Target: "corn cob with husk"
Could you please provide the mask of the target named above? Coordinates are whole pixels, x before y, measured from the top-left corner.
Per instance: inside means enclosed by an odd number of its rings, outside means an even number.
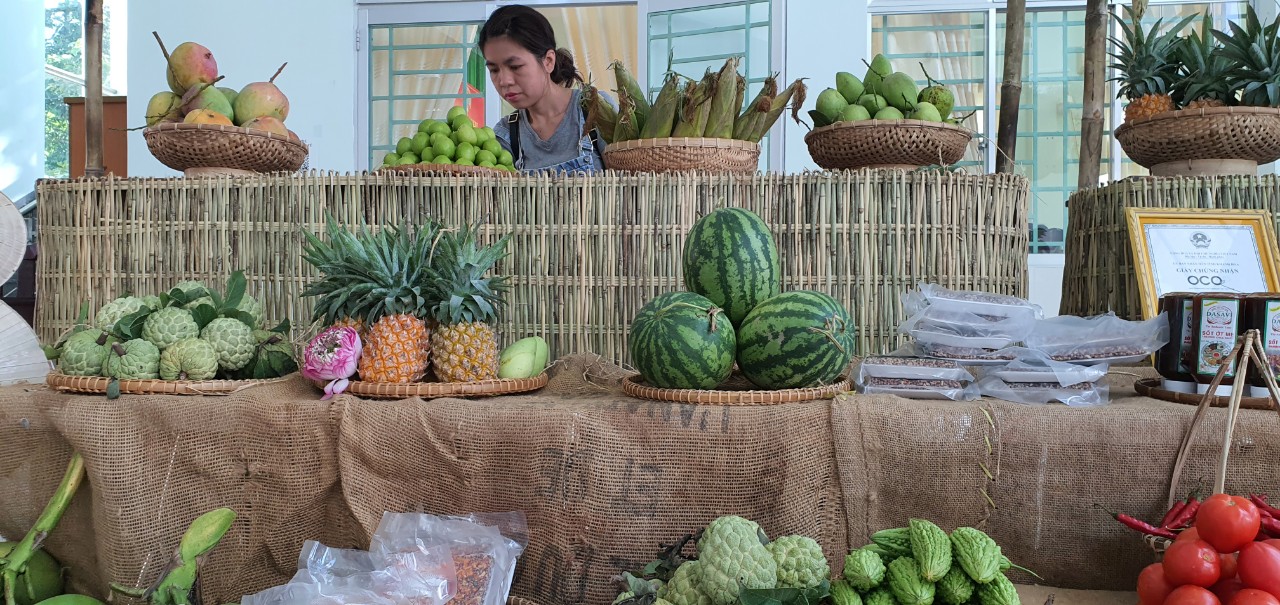
[[[671,136],[683,96],[678,77],[674,72],[669,72],[666,77],[664,84],[651,106],[649,116],[640,133],[640,138],[663,138]]]
[[[644,91],[620,61],[615,60],[610,66],[614,73],[617,85],[617,91],[620,97],[625,93],[630,99],[634,108],[634,118],[637,131],[643,128],[650,114],[651,109]]]
[[[738,107],[733,106],[734,100],[740,95],[739,90],[742,80],[737,71],[738,60],[735,56],[726,60],[722,68],[716,76],[716,87],[709,111],[709,116],[703,133],[703,137],[714,138],[731,138],[735,119],[737,115]]]
[[[759,92],[751,102],[735,120],[732,138],[739,140],[752,140],[747,137],[752,133],[760,129],[762,124],[771,108],[772,102],[778,91],[776,75],[771,75],[766,78]]]
[[[717,86],[716,74],[708,69],[702,80],[687,87],[683,106],[671,136],[678,137],[703,137],[705,132]]]
[[[635,103],[625,89],[618,89],[618,113],[617,122],[613,134],[613,142],[615,143],[632,140],[639,137],[639,127],[635,113]]]
[[[741,139],[756,142],[762,139],[787,107],[790,106],[793,119],[798,123],[802,123],[799,117],[799,112],[806,97],[807,88],[801,79],[796,80],[779,94],[772,98],[768,111],[762,119],[743,130]]]
[[[617,110],[604,98],[594,86],[586,85],[581,95],[582,107],[587,113],[583,136],[587,135],[594,127],[599,132],[602,139],[606,144],[613,142],[618,116]]]

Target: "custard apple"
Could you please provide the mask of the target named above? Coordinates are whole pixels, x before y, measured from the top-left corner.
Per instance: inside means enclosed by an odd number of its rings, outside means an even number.
[[[698,543],[699,560],[701,564],[701,590],[709,596],[713,605],[730,605],[736,602],[742,588],[774,588],[777,583],[777,565],[772,554],[764,545],[764,535],[757,523],[738,516],[724,516],[711,521]]]
[[[117,321],[128,315],[149,307],[143,299],[126,295],[106,303],[98,312],[95,319],[95,326],[104,331],[111,332]]]
[[[814,588],[830,577],[830,569],[821,548],[815,540],[806,536],[792,535],[778,538],[766,546],[777,564],[777,587],[804,588]]]
[[[170,290],[177,289],[189,295],[198,290],[208,291],[207,287],[203,282],[192,280],[185,280],[174,284]]]
[[[236,319],[230,318],[217,318],[210,322],[203,330],[200,337],[210,343],[217,353],[219,367],[227,371],[235,371],[245,366],[252,358],[255,351],[256,341],[253,335],[253,330],[246,324]]]
[[[190,311],[175,307],[168,307],[154,312],[147,316],[142,331],[142,337],[156,346],[162,351],[182,340],[198,337],[200,332],[199,328]]]
[[[711,605],[710,597],[699,589],[701,578],[700,562],[696,560],[682,563],[677,569],[659,596],[669,601],[674,605]]]
[[[261,328],[263,324],[263,307],[261,303],[249,295],[245,293],[238,305],[237,309],[250,315],[253,319],[253,327],[257,328]]]
[[[188,310],[192,310],[201,305],[208,305],[213,306],[214,304],[213,299],[209,296],[204,296],[191,301],[181,307]]]
[[[151,295],[142,297],[143,302],[149,307],[154,310],[159,310],[162,306],[162,302],[159,296]]]
[[[153,344],[143,339],[135,339],[120,343],[116,343],[111,346],[111,350],[105,360],[103,368],[103,375],[123,380],[132,379],[155,379],[159,377],[158,372],[160,353],[159,349]]]
[[[73,376],[101,376],[105,360],[115,339],[101,330],[84,330],[71,335],[64,344],[59,359],[59,371],[63,374]]]
[[[164,380],[210,380],[216,375],[218,368],[218,353],[210,343],[199,338],[192,337],[179,341],[161,352],[159,363],[159,377]]]

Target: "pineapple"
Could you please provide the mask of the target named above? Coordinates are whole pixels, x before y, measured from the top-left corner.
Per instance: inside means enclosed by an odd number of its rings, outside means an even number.
[[[485,273],[502,257],[510,236],[504,236],[492,246],[480,247],[476,240],[476,227],[465,227],[459,232],[446,232],[442,238],[433,265],[433,298],[439,301],[431,312],[437,324],[431,336],[431,344],[434,355],[432,366],[438,379],[445,382],[467,382],[496,378],[499,370],[499,352],[496,333],[491,324],[495,321],[497,310],[504,302],[501,296],[507,288],[505,277],[485,277]]]
[[[1125,110],[1126,121],[1144,118],[1176,109],[1171,94],[1171,88],[1178,74],[1179,64],[1174,54],[1180,43],[1177,35],[1196,15],[1190,15],[1164,31],[1161,31],[1162,20],[1157,20],[1150,30],[1144,30],[1138,20],[1134,17],[1131,24],[1117,16],[1124,35],[1124,40],[1113,40],[1119,50],[1111,55],[1117,62],[1110,66],[1119,73],[1112,79],[1122,82],[1119,91],[1120,96],[1129,100]],[[1126,13],[1133,17],[1133,12],[1125,6]]]
[[[328,231],[330,242],[326,245],[309,233],[305,257],[325,275],[302,293],[319,297],[312,317],[326,325],[347,325],[364,328],[361,335],[363,344],[358,370],[361,380],[373,382],[402,383],[421,381],[426,372],[431,351],[430,334],[426,320],[432,301],[425,295],[423,282],[430,268],[432,249],[438,226],[433,223],[421,226],[415,231],[407,225],[386,228],[374,235],[365,227],[356,234],[348,233],[330,221]]]
[[[1178,104],[1189,109],[1221,107],[1234,102],[1235,96],[1226,77],[1232,66],[1232,62],[1221,54],[1221,47],[1214,42],[1211,14],[1205,14],[1203,21],[1203,36],[1193,31],[1188,37],[1182,39],[1176,52],[1180,63],[1180,79],[1174,84],[1173,95]]]
[[[1222,43],[1221,56],[1231,64],[1225,78],[1232,92],[1240,94],[1240,105],[1274,107],[1280,106],[1280,42],[1277,38],[1277,30],[1280,26],[1280,21],[1274,21],[1264,27],[1251,5],[1247,5],[1247,11],[1244,28],[1234,22],[1230,23],[1231,34],[1216,30],[1212,34]]]

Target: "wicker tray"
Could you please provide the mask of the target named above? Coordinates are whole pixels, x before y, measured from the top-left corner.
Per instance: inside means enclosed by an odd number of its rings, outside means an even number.
[[[908,119],[898,120],[864,120],[852,122],[841,122],[813,129],[804,137],[811,156],[820,167],[830,170],[868,168],[913,168],[929,165],[951,165],[961,160],[972,137],[972,131],[956,125]]]
[[[623,379],[623,391],[632,397],[672,402],[717,405],[768,405],[826,399],[849,390],[850,384],[848,376],[841,376],[836,383],[820,387],[796,389],[766,390],[754,390],[755,386],[736,372],[715,390],[683,389],[667,389],[654,387],[646,384],[638,373]]]
[[[1145,378],[1135,382],[1134,388],[1140,395],[1172,402],[1189,405],[1199,405],[1203,394],[1173,392],[1160,387],[1160,378]],[[1242,397],[1240,407],[1247,409],[1275,409],[1270,398]],[[1216,396],[1210,399],[1210,407],[1228,407],[1230,396]]]
[[[729,139],[709,138],[673,138],[636,139],[608,145],[602,155],[607,169],[622,171],[660,173],[668,172],[695,171],[717,173],[753,173],[757,171],[760,152],[759,143]]]
[[[344,393],[375,399],[402,399],[414,397],[425,399],[449,397],[456,398],[491,396],[519,393],[537,390],[545,386],[549,379],[548,374],[544,372],[536,377],[524,379],[497,379],[467,382],[380,383],[357,381],[351,381]],[[323,389],[326,381],[314,382],[319,387]]]
[[[227,395],[255,387],[289,379],[293,375],[271,379],[259,380],[217,380],[195,381],[133,380],[120,380],[119,385],[121,394],[204,395]],[[111,379],[101,377],[71,376],[52,371],[47,375],[46,382],[50,388],[63,392],[105,394]]]
[[[384,166],[372,171],[376,173],[396,173],[414,175],[452,175],[475,176],[506,176],[511,177],[518,176],[519,173],[481,166],[470,166],[450,164],[409,164],[394,166]]]
[[[195,174],[217,172],[226,174],[249,173],[294,172],[301,168],[308,155],[308,146],[289,137],[254,129],[212,124],[163,123],[144,129],[143,134],[150,152],[162,163],[172,169]]]
[[[1245,173],[1255,175],[1257,165],[1280,159],[1280,109],[1256,107],[1219,107],[1165,112],[1151,117],[1123,123],[1113,133],[1128,156],[1157,176]]]

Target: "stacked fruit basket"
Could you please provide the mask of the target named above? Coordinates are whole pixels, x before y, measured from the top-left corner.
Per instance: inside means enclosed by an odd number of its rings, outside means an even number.
[[[509,151],[503,149],[491,127],[475,124],[462,106],[454,106],[448,110],[444,120],[424,119],[418,124],[417,131],[410,137],[402,137],[397,142],[396,149],[383,157],[382,171],[415,173],[430,172],[442,172],[480,174],[495,174],[514,173],[513,156]]]
[[[1280,41],[1277,20],[1264,25],[1250,6],[1244,24],[1230,23],[1227,31],[1214,29],[1211,15],[1201,16],[1201,31],[1180,37],[1180,33],[1198,17],[1193,14],[1171,25],[1157,21],[1145,30],[1130,10],[1127,19],[1116,17],[1123,33],[1114,56],[1120,97],[1128,100],[1124,123],[1113,133],[1128,156],[1157,176],[1230,174],[1256,174],[1257,165],[1280,159],[1280,91],[1274,81],[1276,69],[1280,69]]]

